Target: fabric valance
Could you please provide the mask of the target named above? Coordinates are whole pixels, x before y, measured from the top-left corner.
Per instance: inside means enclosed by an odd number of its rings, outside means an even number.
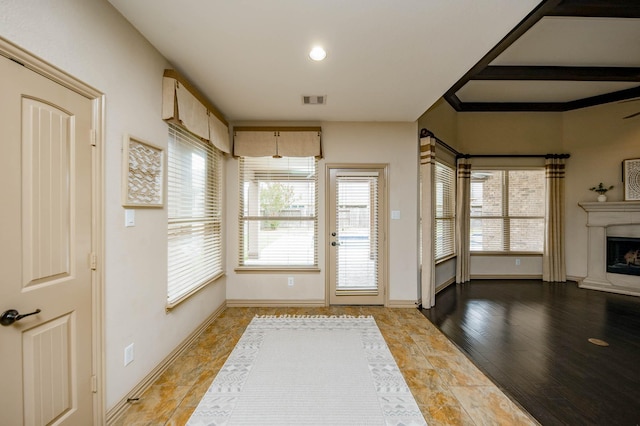
[[[230,146],[228,124],[220,112],[216,109],[194,88],[174,70],[165,70],[163,81],[163,97],[162,116],[163,120],[175,123],[204,140],[208,141],[223,152],[230,153]]]
[[[256,128],[240,127],[234,129],[234,145],[233,150],[234,156],[255,157],[262,157],[266,156],[279,157],[311,157],[322,158],[321,135],[321,127],[295,128]]]

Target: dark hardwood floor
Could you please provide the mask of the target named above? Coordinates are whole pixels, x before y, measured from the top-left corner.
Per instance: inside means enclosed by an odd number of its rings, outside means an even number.
[[[475,280],[470,283],[451,285],[436,296],[436,307],[421,311],[486,374],[509,395],[544,425],[640,425],[640,298],[577,288],[576,282],[560,283],[546,283],[536,280]],[[588,338],[598,338],[610,344],[606,347],[593,345]]]

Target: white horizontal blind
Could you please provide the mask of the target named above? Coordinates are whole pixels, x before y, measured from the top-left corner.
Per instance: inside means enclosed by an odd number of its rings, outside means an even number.
[[[336,242],[336,292],[365,292],[369,294],[377,294],[378,288],[378,173],[355,173],[351,175],[337,175],[336,180]]]
[[[168,291],[167,300],[170,308],[222,273],[222,182],[223,176],[221,151],[171,123],[169,129],[168,162]]]
[[[317,267],[317,232],[318,228],[317,213],[317,160],[313,157],[240,157],[240,204],[239,265],[250,267]]]
[[[471,251],[480,252],[522,252],[543,253],[545,201],[545,178],[544,169],[512,170],[479,170],[473,169],[471,175],[471,211],[470,244]]]
[[[435,165],[435,178],[434,182],[435,196],[435,261],[455,254],[455,170],[449,166],[436,160]]]

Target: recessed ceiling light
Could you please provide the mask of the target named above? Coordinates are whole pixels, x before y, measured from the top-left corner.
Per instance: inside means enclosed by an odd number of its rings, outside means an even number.
[[[317,61],[321,61],[326,58],[326,52],[322,47],[318,46],[316,46],[310,51],[309,56],[312,60]]]

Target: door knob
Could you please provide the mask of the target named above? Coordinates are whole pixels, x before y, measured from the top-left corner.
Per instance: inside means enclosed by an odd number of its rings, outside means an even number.
[[[331,235],[335,237],[336,236],[336,232],[332,232]]]
[[[336,242],[334,241],[330,243],[332,244],[330,245],[335,246],[340,245]]]
[[[0,324],[3,326],[8,326],[21,319],[28,316],[37,314],[41,312],[41,309],[36,309],[36,311],[26,314],[20,314],[16,309],[11,309],[4,312],[0,316]]]

